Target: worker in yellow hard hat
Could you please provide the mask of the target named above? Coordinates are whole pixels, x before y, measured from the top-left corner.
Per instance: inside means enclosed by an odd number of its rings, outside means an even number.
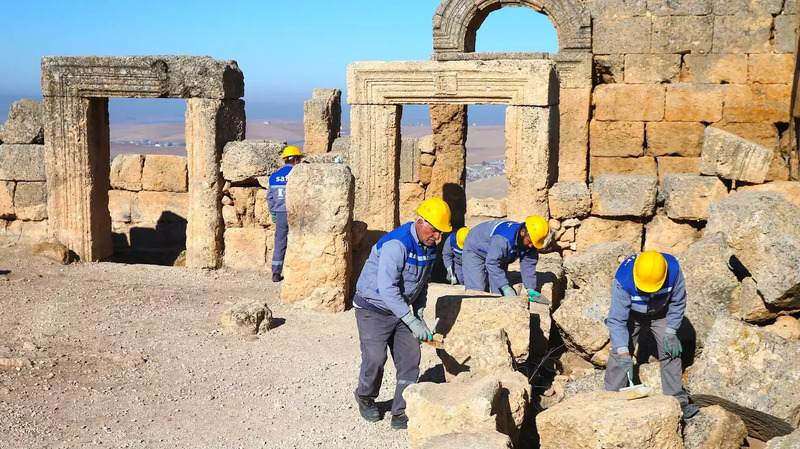
[[[462,265],[462,257],[464,242],[469,231],[469,227],[462,227],[455,233],[451,233],[450,237],[446,239],[443,246],[442,255],[443,262],[447,273],[447,279],[451,285],[463,284],[464,280]]]
[[[391,411],[391,427],[397,429],[407,429],[406,403],[402,395],[406,387],[418,381],[421,354],[419,342],[431,339],[432,335],[424,320],[428,286],[437,251],[436,245],[443,232],[452,232],[450,208],[441,198],[430,198],[423,201],[417,209],[418,216],[416,220],[405,224],[383,236],[373,247],[358,280],[353,301],[359,335],[362,361],[355,395],[361,416],[368,421],[374,422],[380,420],[380,414],[374,402],[379,393],[388,347],[392,354],[396,370],[396,386]]]
[[[661,372],[663,394],[675,397],[681,405],[684,419],[692,418],[699,410],[697,406],[689,403],[688,394],[682,389],[682,362],[680,356],[683,350],[677,332],[683,321],[687,295],[684,278],[678,262],[674,256],[656,251],[646,251],[626,259],[617,270],[611,289],[611,303],[607,322],[612,346],[605,375],[605,389],[615,391],[628,386],[632,382],[633,362],[631,355],[642,329],[649,329],[657,342]]]
[[[493,220],[482,223],[472,228],[466,238],[463,253],[463,270],[466,289],[499,293],[505,296],[518,296],[507,277],[507,265],[519,259],[523,284],[526,291],[520,293],[529,297],[529,300],[542,303],[550,303],[537,292],[536,266],[538,262],[538,249],[543,248],[545,240],[549,234],[549,225],[542,216],[529,216],[523,223],[507,220]]]
[[[285,165],[270,176],[267,194],[267,204],[273,221],[276,225],[275,240],[272,262],[272,282],[278,282],[282,280],[283,263],[287,246],[288,230],[288,221],[286,211],[286,186],[289,174],[294,166],[301,162],[304,156],[298,147],[289,145],[285,147],[282,153],[282,158]]]

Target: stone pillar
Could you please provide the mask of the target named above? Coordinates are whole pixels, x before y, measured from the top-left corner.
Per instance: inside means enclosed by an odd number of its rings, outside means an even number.
[[[108,98],[83,98],[75,96],[45,96],[46,169],[47,173],[49,230],[52,235],[79,256],[81,261],[97,261],[112,255],[111,220],[107,205],[110,185],[110,165],[108,103]],[[76,126],[62,126],[65,122]]]
[[[527,106],[508,106],[506,113],[506,174],[509,181],[508,202],[508,219],[522,221],[527,215],[540,215],[549,219],[547,190],[551,184],[551,179],[556,170],[550,166],[557,162],[550,154],[555,149],[551,137],[551,125],[556,108]]]
[[[354,198],[354,178],[348,166],[340,164],[321,164],[301,164],[293,169],[287,187],[287,210],[289,226],[288,246],[284,264],[281,298],[282,302],[295,303],[319,312],[344,312],[350,298],[350,278],[352,274],[352,247],[351,234]]]
[[[243,139],[245,134],[245,120],[244,101],[239,99],[223,100],[193,98],[187,99],[186,122],[186,140],[188,160],[189,198],[189,205],[186,244],[186,266],[200,268],[218,268],[222,262],[222,241],[224,226],[222,215],[221,202],[223,183],[220,168],[221,155],[225,144],[231,141]]]
[[[466,171],[465,167],[466,155],[465,145],[467,134],[467,105],[430,105],[431,124],[433,132],[433,144],[436,158],[433,166],[432,173],[426,192],[426,198],[439,197],[450,205],[452,216],[452,225],[456,229],[464,225],[464,220],[466,212],[466,201],[465,190]]]
[[[355,179],[355,193],[354,220],[364,222],[369,230],[390,231],[399,225],[398,208],[398,188],[401,106],[393,105],[355,105],[351,105],[351,136],[350,163]]]
[[[330,152],[333,141],[340,135],[341,123],[341,89],[314,89],[310,100],[304,101],[304,130],[305,138],[303,151],[308,154]]]
[[[567,52],[554,55],[559,78],[559,113],[558,120],[552,124],[553,128],[558,128],[558,181],[587,181],[587,176],[589,144],[589,126],[591,103],[592,87],[593,58],[590,52]]]

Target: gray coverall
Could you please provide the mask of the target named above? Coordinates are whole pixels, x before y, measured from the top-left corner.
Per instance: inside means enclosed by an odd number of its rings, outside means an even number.
[[[537,289],[536,266],[538,262],[538,251],[534,248],[528,248],[524,246],[517,246],[516,241],[522,223],[505,220],[494,220],[479,224],[471,229],[464,243],[463,258],[463,271],[465,288],[470,290],[487,291],[487,283],[491,293],[502,293],[501,288],[510,284],[507,278],[507,272],[508,264],[514,262],[519,256],[520,262],[520,267],[523,283],[526,289]]]
[[[292,164],[287,164],[271,175],[269,181],[269,187],[267,190],[267,202],[270,213],[275,215],[276,232],[275,233],[275,242],[272,260],[272,274],[282,274],[283,264],[287,246],[288,230],[288,222],[286,210],[286,185],[288,180],[288,176],[293,166]]]

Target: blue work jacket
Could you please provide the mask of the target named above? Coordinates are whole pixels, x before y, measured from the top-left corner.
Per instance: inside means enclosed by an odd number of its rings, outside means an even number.
[[[287,164],[272,174],[269,179],[269,186],[267,190],[267,202],[269,211],[273,214],[280,213],[286,213],[286,186],[289,174],[293,167],[293,164]]]

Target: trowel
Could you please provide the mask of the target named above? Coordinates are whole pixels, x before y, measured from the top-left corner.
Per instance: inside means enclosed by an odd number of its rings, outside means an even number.
[[[645,384],[633,385],[632,374],[633,373],[629,372],[627,373],[628,381],[628,387],[622,388],[618,391],[625,394],[627,400],[637,399],[646,397],[650,395],[652,391],[652,388],[644,385]]]

